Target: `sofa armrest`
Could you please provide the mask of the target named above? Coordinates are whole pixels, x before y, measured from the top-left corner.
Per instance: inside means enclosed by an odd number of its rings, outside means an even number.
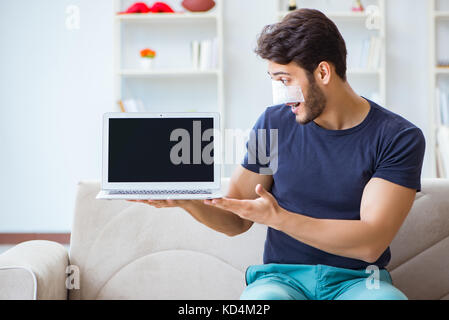
[[[66,276],[66,269],[69,264],[69,260],[67,251],[62,245],[50,241],[36,240],[21,243],[8,250],[0,255],[0,299],[67,299]]]

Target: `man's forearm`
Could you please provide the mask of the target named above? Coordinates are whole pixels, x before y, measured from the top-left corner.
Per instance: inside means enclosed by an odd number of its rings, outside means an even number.
[[[234,236],[243,233],[250,227],[252,223],[241,218],[232,212],[228,211],[204,204],[202,200],[193,200],[195,201],[190,201],[181,207],[191,215],[196,220],[212,229],[230,236]]]
[[[304,243],[329,253],[370,262],[374,262],[379,254],[382,240],[381,235],[375,227],[361,220],[349,220],[317,219],[298,214],[281,209],[279,221],[273,227]]]

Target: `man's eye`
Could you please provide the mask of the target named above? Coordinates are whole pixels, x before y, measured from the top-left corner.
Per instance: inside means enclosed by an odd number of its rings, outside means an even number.
[[[280,80],[285,86],[287,84],[289,80],[287,79],[282,79]]]

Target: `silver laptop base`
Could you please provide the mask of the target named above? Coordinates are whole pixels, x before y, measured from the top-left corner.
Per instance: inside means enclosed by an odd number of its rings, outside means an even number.
[[[215,192],[211,190],[170,190],[166,191],[158,190],[103,190],[98,193],[95,199],[123,200],[156,200],[179,199],[177,200],[186,199],[209,199],[220,198],[224,196],[219,192]]]

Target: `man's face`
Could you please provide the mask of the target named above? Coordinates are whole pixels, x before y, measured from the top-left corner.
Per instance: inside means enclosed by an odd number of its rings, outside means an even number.
[[[288,104],[292,108],[292,112],[296,115],[296,121],[301,124],[307,124],[320,116],[324,109],[327,101],[323,92],[314,79],[312,74],[309,79],[307,76],[307,72],[303,69],[299,67],[296,63],[292,62],[287,65],[282,65],[269,61],[268,66],[268,73],[273,80],[280,81],[287,86],[300,86],[303,93],[305,102],[297,104]]]

